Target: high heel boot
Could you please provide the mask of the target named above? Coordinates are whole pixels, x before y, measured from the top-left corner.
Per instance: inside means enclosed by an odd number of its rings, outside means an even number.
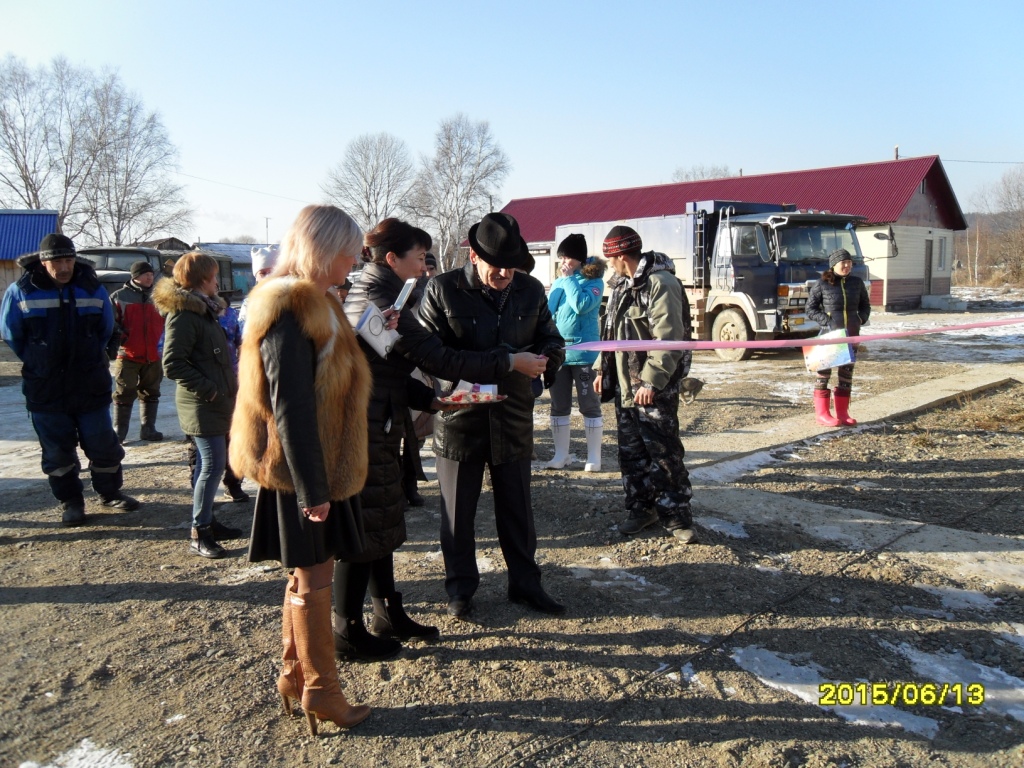
[[[293,575],[289,573],[284,602],[282,617],[282,639],[283,643],[282,670],[277,683],[278,689],[282,699],[283,711],[290,716],[295,717],[291,702],[301,702],[302,693],[304,684],[301,664],[298,661],[292,623],[291,608],[291,596],[297,592],[296,582]]]
[[[309,724],[311,735],[317,736],[317,721],[329,720],[342,728],[351,728],[364,720],[370,713],[370,708],[364,705],[350,705],[341,689],[332,644],[331,614],[332,610],[331,586],[305,594],[289,593],[294,641],[304,680],[301,703]]]
[[[407,615],[402,604],[402,594],[396,591],[388,597],[382,598],[371,598],[373,606],[373,618],[370,631],[375,636],[393,637],[403,641],[413,639],[424,640],[433,639],[439,637],[439,631],[437,627],[419,624]]]

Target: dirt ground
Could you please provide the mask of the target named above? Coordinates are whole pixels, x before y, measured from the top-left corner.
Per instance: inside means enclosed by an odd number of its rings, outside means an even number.
[[[702,504],[700,485],[694,488],[699,544],[681,547],[657,528],[627,540],[614,527],[623,517],[610,410],[607,414],[603,473],[570,470],[534,472],[534,505],[546,588],[570,607],[566,616],[551,618],[509,603],[489,498],[485,495],[478,518],[478,554],[483,575],[473,622],[458,622],[445,616],[436,483],[421,484],[428,505],[408,511],[409,541],[396,555],[397,579],[411,613],[441,627],[438,643],[408,646],[393,661],[340,665],[348,696],[375,709],[369,719],[349,733],[325,724],[314,740],[303,721],[282,716],[274,684],[280,649],[281,569],[246,562],[244,542],[234,542],[228,560],[209,561],[190,556],[186,544],[190,503],[181,445],[131,445],[125,487],[146,503],[137,513],[110,512],[89,499],[90,526],[62,529],[44,481],[0,498],[0,647],[4,696],[0,702],[0,765],[49,764],[89,739],[87,766],[655,766],[1018,766],[1024,763],[1024,720],[979,707],[898,706],[938,723],[930,738],[906,729],[851,722],[767,683],[736,662],[743,649],[758,647],[813,665],[830,681],[922,680],[904,657],[884,650],[903,645],[964,657],[1017,676],[1024,670],[1024,644],[999,639],[1024,626],[1024,595],[1019,584],[967,582],[888,552],[849,551],[792,527],[747,524],[742,539],[700,525],[719,511]],[[776,461],[739,479],[738,486],[1020,541],[1024,406],[1019,387],[1007,387],[944,408],[780,451]],[[709,382],[696,402],[680,410],[684,434],[709,433],[811,412],[810,394],[798,403],[771,394],[761,378],[738,375]],[[858,364],[858,395],[865,396],[965,370],[961,363],[910,363],[896,367],[869,359]],[[976,590],[990,604],[947,610],[929,588]],[[760,361],[770,379],[801,376],[797,355],[775,355]],[[220,505],[218,518],[245,528],[252,503]],[[544,397],[538,409],[537,454],[542,460],[551,454]],[[574,416],[573,451],[584,456],[582,423]],[[711,355],[698,354],[693,374],[719,366]]]

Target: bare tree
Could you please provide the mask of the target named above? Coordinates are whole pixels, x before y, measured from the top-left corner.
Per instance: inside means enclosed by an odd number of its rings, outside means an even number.
[[[732,176],[728,165],[713,165],[695,164],[687,168],[679,167],[672,173],[672,182],[686,182],[722,178],[726,178]]]
[[[1003,174],[995,190],[995,198],[999,212],[998,219],[1000,234],[997,247],[999,260],[1008,281],[1013,284],[1020,284],[1024,279],[1024,166],[1016,166]]]
[[[92,71],[73,67],[61,58],[34,71],[10,55],[0,65],[0,207],[55,208],[60,231],[72,237],[84,236],[85,240],[118,244],[148,237],[156,232],[188,223],[189,212],[179,187],[171,182],[169,173],[173,169],[177,154],[156,114],[146,114],[139,98],[127,93],[116,73],[99,78]]]
[[[443,271],[457,266],[458,246],[467,235],[469,227],[485,213],[494,208],[499,190],[511,168],[509,160],[492,135],[487,121],[473,122],[465,115],[460,113],[442,121],[435,136],[434,156],[422,158],[417,183],[407,205],[421,222],[437,233],[434,251],[439,260],[439,269]]]
[[[385,132],[359,136],[347,145],[344,158],[328,172],[328,179],[321,187],[328,200],[349,212],[364,230],[369,230],[382,220],[399,213],[415,177],[415,170],[404,141]]]
[[[222,238],[217,242],[228,244],[257,244],[257,241],[255,237],[247,235],[237,235],[239,236]]]
[[[173,182],[170,175],[176,167],[177,151],[171,143],[157,114],[146,111],[139,97],[126,91],[118,78],[111,74],[97,88],[96,99],[99,145],[96,164],[86,189],[91,211],[90,233],[97,242],[117,245],[145,240],[162,231],[189,226],[191,214],[182,193],[182,188]]]
[[[21,61],[9,55],[0,67],[0,206],[42,209],[51,172],[46,136],[47,131],[45,121],[47,100],[40,73],[33,73]]]

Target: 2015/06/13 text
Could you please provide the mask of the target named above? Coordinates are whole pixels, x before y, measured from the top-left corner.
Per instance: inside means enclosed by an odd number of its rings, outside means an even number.
[[[819,684],[819,706],[849,706],[853,705],[868,706],[902,705],[909,706],[982,706],[985,700],[985,689],[982,683],[942,683],[872,682],[842,683],[827,682]]]

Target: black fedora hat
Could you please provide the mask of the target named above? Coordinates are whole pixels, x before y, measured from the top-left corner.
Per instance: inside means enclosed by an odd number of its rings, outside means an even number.
[[[502,213],[487,213],[481,221],[470,228],[468,238],[471,249],[488,264],[503,269],[513,269],[520,266],[528,253],[527,245],[520,234],[518,222],[510,215]]]

